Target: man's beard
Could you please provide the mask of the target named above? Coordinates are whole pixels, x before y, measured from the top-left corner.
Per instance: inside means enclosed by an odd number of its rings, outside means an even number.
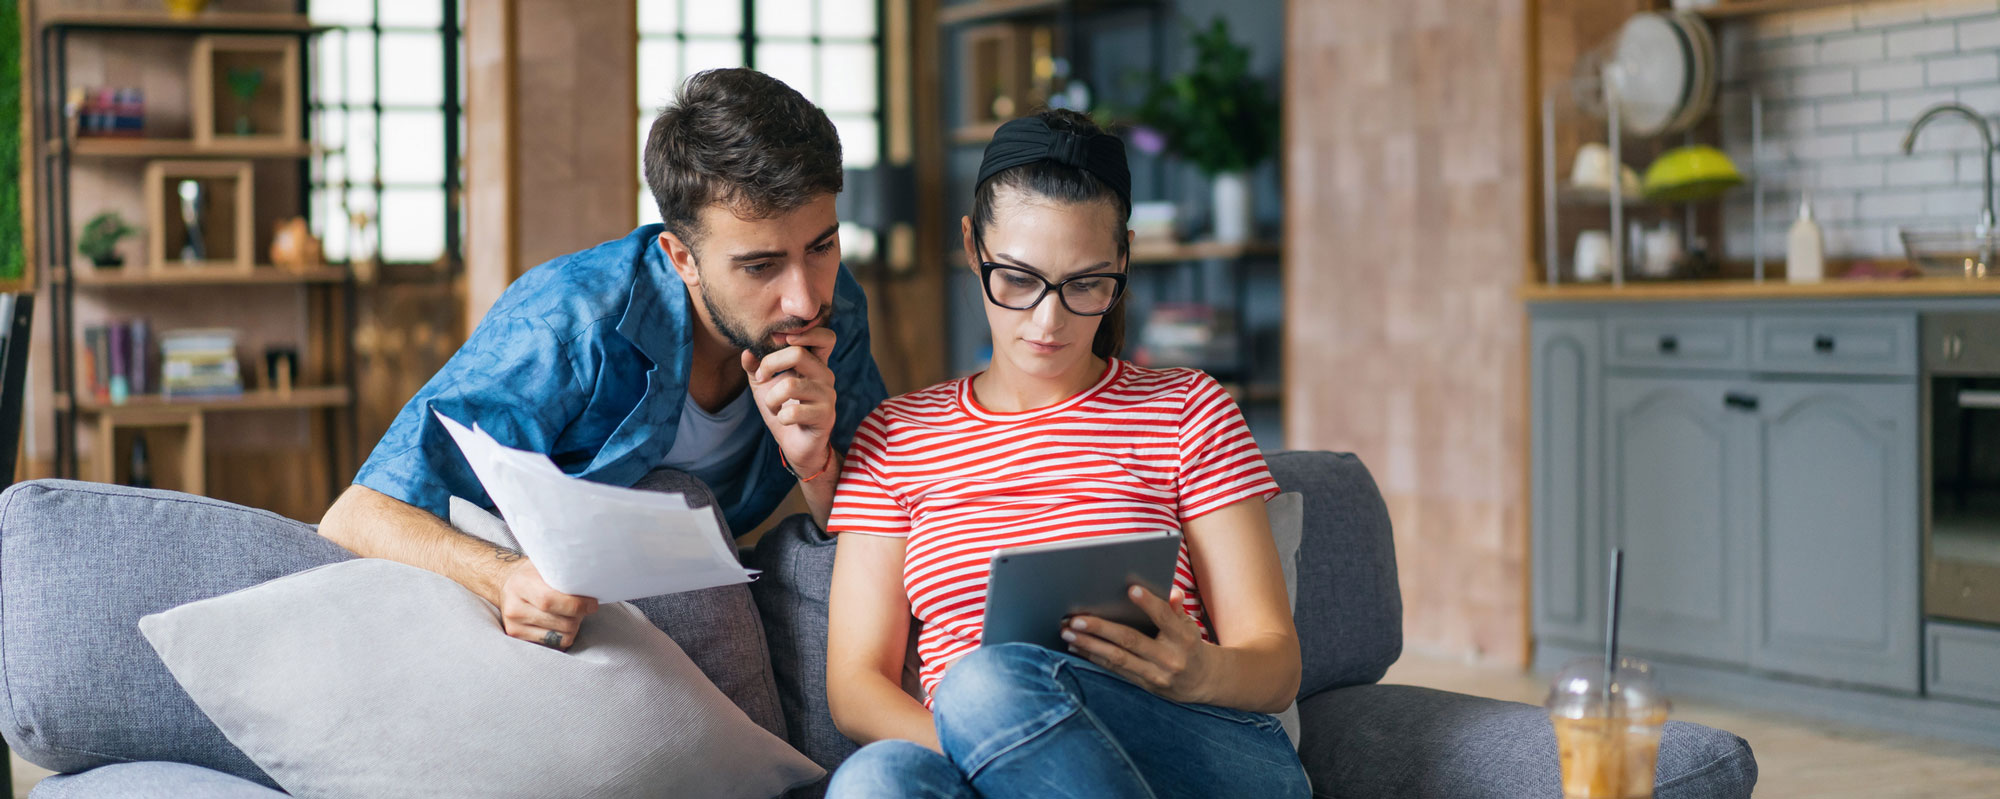
[[[702,300],[710,318],[723,336],[733,347],[751,352],[755,357],[761,359],[785,347],[775,343],[774,337],[778,334],[798,331],[812,326],[816,323],[830,322],[831,304],[823,305],[813,319],[790,317],[779,323],[766,328],[761,335],[752,337],[747,325],[741,324],[728,312],[718,305],[707,291],[703,291]]]

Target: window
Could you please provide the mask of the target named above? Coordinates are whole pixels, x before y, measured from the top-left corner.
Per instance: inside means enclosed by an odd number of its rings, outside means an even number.
[[[366,254],[379,241],[380,258],[386,263],[427,263],[459,253],[460,216],[455,200],[460,181],[458,160],[462,131],[459,101],[462,83],[459,50],[461,7],[457,0],[309,0],[312,21],[333,28],[319,38],[309,68],[314,87],[310,115],[316,142],[325,148],[311,168],[311,214],[329,260],[344,261]],[[372,231],[363,235],[350,222],[353,214],[366,214],[373,219]]]
[[[847,170],[871,170],[879,162],[881,134],[879,47],[879,0],[638,0],[638,141],[641,154],[652,121],[687,76],[712,68],[746,66],[763,71],[795,88],[827,113],[838,129]],[[641,223],[659,222],[659,213],[642,180],[638,206]],[[843,245],[851,255],[867,233],[843,223]]]

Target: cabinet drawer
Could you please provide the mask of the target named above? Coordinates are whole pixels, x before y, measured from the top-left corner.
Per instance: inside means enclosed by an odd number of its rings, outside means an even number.
[[[1927,625],[1927,692],[1934,696],[1979,700],[2000,703],[2000,630],[1933,622]]]
[[[1748,319],[1737,316],[1678,316],[1674,317],[1640,317],[1610,320],[1607,324],[1609,342],[1607,362],[1611,366],[1740,369],[1748,367],[1747,346]]]
[[[1756,371],[1825,374],[1858,374],[1891,376],[1916,375],[1918,368],[1917,321],[1915,315],[1812,315],[1760,314],[1752,319],[1750,355]]]

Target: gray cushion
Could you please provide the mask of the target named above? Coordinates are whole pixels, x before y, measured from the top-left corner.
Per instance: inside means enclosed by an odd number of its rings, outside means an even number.
[[[1266,456],[1272,473],[1284,491],[1303,493],[1305,523],[1296,563],[1298,591],[1295,616],[1304,666],[1299,697],[1308,697],[1331,688],[1377,682],[1400,655],[1402,645],[1401,604],[1391,527],[1386,506],[1367,468],[1354,455],[1319,452],[1287,452]]]
[[[287,795],[262,785],[206,768],[184,764],[154,761],[103,766],[79,774],[51,776],[38,782],[29,795],[31,799],[277,799]]]
[[[1324,692],[1300,702],[1304,730],[1300,753],[1318,797],[1368,799],[1560,799],[1562,792],[1553,731],[1545,711],[1539,707],[1409,686],[1363,685]],[[1698,725],[1670,720],[1663,733],[1655,799],[1748,799],[1756,782],[1757,766],[1748,744],[1738,736]]]
[[[1297,587],[1296,554],[1301,541],[1303,521],[1303,497],[1295,493],[1283,493],[1269,500],[1266,509],[1275,546],[1280,562],[1289,603],[1295,616],[1297,612]],[[1300,740],[1300,719],[1297,706],[1295,702],[1277,715],[1295,748]]]
[[[276,785],[223,735],[178,685],[141,636],[137,624],[142,616],[251,586],[304,569],[352,558],[349,552],[318,536],[309,526],[266,512],[181,493],[60,480],[40,480],[15,485],[0,495],[0,691],[0,731],[8,745],[32,763],[59,772],[75,772],[126,761],[166,760],[195,764],[268,785]]]
[[[737,584],[631,601],[651,622],[672,637],[711,681],[754,721],[775,735],[786,736],[786,727],[761,619],[749,585]],[[638,489],[684,494],[690,507],[715,507],[713,494],[699,479],[679,470],[661,469],[650,473],[633,486]],[[451,508],[453,525],[468,533],[516,548],[503,520],[463,499],[453,498]],[[735,540],[718,512],[719,530],[735,552]]]
[[[799,514],[788,518],[762,536],[746,564],[764,572],[750,587],[763,617],[773,671],[776,675],[791,744],[830,772],[859,748],[834,726],[826,696],[825,666],[829,595],[836,545],[809,516]],[[818,796],[826,787],[824,783],[793,793],[794,797]]]
[[[666,790],[692,796],[767,797],[824,775],[817,766],[748,718],[699,671],[678,646],[628,603],[607,604],[584,621],[575,647],[564,653],[503,635],[495,607],[444,576],[389,560],[362,559],[325,566],[141,619],[140,628],[178,680],[235,743],[291,793],[304,796],[433,797],[655,796]]]

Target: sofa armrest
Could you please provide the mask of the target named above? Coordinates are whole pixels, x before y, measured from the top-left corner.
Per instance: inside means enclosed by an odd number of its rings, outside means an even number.
[[[1378,799],[1560,799],[1562,793],[1554,734],[1545,712],[1536,706],[1409,686],[1364,684],[1320,693],[1300,702],[1302,732],[1299,751],[1319,798],[1368,797]],[[1661,741],[1655,799],[1748,799],[1756,781],[1758,767],[1746,741],[1730,733],[1684,722],[1668,722]]]

